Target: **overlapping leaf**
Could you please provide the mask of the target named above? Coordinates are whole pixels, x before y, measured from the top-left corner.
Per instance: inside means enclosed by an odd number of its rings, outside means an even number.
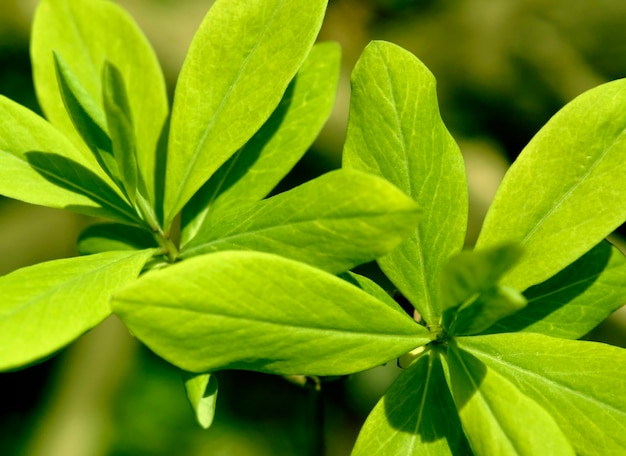
[[[583,337],[626,302],[626,259],[620,251],[604,240],[578,260],[548,280],[530,288],[523,293],[529,304],[523,309],[508,317],[501,320],[486,331],[488,333],[499,333],[521,331],[545,334],[554,337],[577,339]]]
[[[367,171],[384,177],[413,198],[423,211],[423,216],[414,234],[396,250],[378,261],[381,268],[398,288],[416,307],[430,325],[438,320],[437,306],[439,289],[439,273],[451,255],[461,250],[464,241],[467,218],[467,195],[465,169],[459,149],[442,122],[438,109],[434,78],[428,69],[411,54],[399,47],[386,42],[373,42],[366,48],[353,71],[350,116],[344,153],[345,166]]]
[[[624,380],[626,368],[626,350],[598,343],[567,340],[529,333],[519,333],[457,338],[459,347],[476,357],[492,370],[497,372],[518,388],[522,393],[535,401],[551,414],[579,454],[620,454],[626,452],[626,394]],[[533,422],[527,418],[520,426],[527,427]],[[499,392],[502,402],[507,396],[505,392]],[[543,431],[537,430],[539,436],[543,436]],[[511,408],[508,414],[515,414]]]
[[[534,456],[538,454],[559,456],[576,454],[563,433],[551,415],[539,404],[522,393],[512,382],[470,354],[452,345],[448,351],[448,360],[453,396],[467,437],[475,454],[482,455],[520,455]]]
[[[213,373],[194,374],[183,372],[183,377],[188,400],[195,414],[197,422],[205,429],[209,428],[213,422],[217,398],[218,388],[217,379]]]
[[[279,103],[287,87],[311,49],[322,22],[327,1],[287,2],[283,0],[217,0],[202,23],[192,42],[179,78],[175,96],[169,140],[169,150],[164,204],[166,224],[168,225],[193,195],[225,161],[247,142],[268,119]]]
[[[310,266],[274,255],[258,252],[226,251],[196,257],[162,270],[148,273],[115,297],[113,303],[114,310],[139,339],[163,358],[187,371],[204,372],[230,368],[254,370],[281,374],[340,375],[366,369],[383,363],[428,342],[430,337],[426,329],[416,323],[408,316],[373,298],[361,290],[336,277]]]
[[[503,283],[522,290],[548,279],[588,251],[626,220],[626,119],[626,80],[619,80],[602,85],[582,94],[556,114],[535,136],[508,171],[489,210],[477,243],[477,248],[484,248],[508,242],[518,242],[525,251],[522,259],[506,276]]]
[[[398,377],[369,415],[360,433],[352,453],[353,456],[383,454],[413,456],[423,455],[442,456],[458,456],[471,454],[468,443],[464,435],[450,392],[447,387],[439,357],[433,350],[420,358]]]
[[[109,299],[114,292],[137,277],[144,264],[151,255],[150,251],[136,252],[109,252],[90,256],[52,261],[21,269],[0,278],[0,287],[3,297],[0,303],[0,347],[0,369],[4,370],[22,367],[52,354],[74,340],[110,315]]]
[[[181,243],[184,244],[194,237],[209,211],[213,213],[213,219],[219,219],[217,212],[228,212],[232,207],[257,201],[265,197],[292,168],[310,146],[329,115],[334,100],[339,69],[340,57],[339,47],[334,43],[322,43],[314,46],[311,52],[286,91],[280,103],[263,127],[214,174],[184,208],[182,222],[183,226]]]
[[[274,253],[311,264],[334,273],[343,272],[357,265],[370,261],[394,248],[411,232],[418,220],[418,208],[412,200],[383,179],[358,171],[345,169],[330,172],[296,188],[250,206],[233,210],[229,213],[219,213],[219,220],[213,220],[213,214],[206,220],[200,232],[180,253],[183,258],[216,251],[245,249]]]
[[[115,3],[101,0],[42,0],[38,6],[34,21],[31,42],[31,54],[37,97],[47,118],[85,154],[89,155],[65,108],[61,96],[53,59],[53,50],[71,64],[71,69],[86,91],[102,108],[102,76],[105,60],[115,66],[123,77],[128,97],[128,103],[134,121],[133,128],[134,141],[138,166],[147,187],[148,201],[155,201],[155,184],[156,150],[168,112],[168,104],[164,80],[158,61],[148,41],[129,15]]]

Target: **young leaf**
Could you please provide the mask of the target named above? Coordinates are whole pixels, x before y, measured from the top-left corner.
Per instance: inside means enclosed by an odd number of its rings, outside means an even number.
[[[623,454],[626,450],[626,388],[623,375],[626,370],[626,350],[599,343],[567,340],[529,333],[519,333],[457,338],[459,347],[475,356],[488,366],[488,371],[496,371],[517,387],[522,393],[538,403],[551,414],[579,454]],[[526,421],[520,425],[527,428],[533,421]],[[538,430],[538,436],[544,436],[544,430]],[[506,397],[506,392],[498,392],[502,397]],[[509,415],[516,414],[509,409]]]
[[[429,332],[405,314],[398,312],[341,279],[305,264],[261,252],[225,251],[189,259],[163,270],[146,273],[134,284],[117,294],[113,301],[114,310],[137,337],[157,354],[182,369],[193,372],[205,372],[220,369],[245,369],[280,374],[341,375],[362,370],[381,364],[430,341]]]
[[[159,247],[157,243],[148,231],[132,226],[119,224],[107,223],[105,224],[98,224],[87,227],[80,235],[77,242],[77,250],[81,255],[85,255],[109,251],[122,250],[134,250],[155,249]]]
[[[343,169],[328,173],[291,190],[249,206],[235,209],[229,213],[222,213],[219,220],[213,220],[212,214],[195,238],[180,252],[182,258],[223,250],[255,250],[273,253],[308,263],[333,273],[343,272],[357,265],[370,261],[394,248],[413,230],[418,218],[418,207],[411,199],[383,179],[354,170]]]
[[[604,240],[578,260],[548,280],[526,290],[524,295],[529,303],[526,307],[512,315],[501,320],[487,330],[486,334],[523,331],[544,334],[554,337],[577,339],[583,337],[626,302],[626,259],[620,251]]]
[[[378,403],[368,417],[361,430],[351,456],[382,454],[413,456],[447,456],[471,455],[471,453],[443,373],[439,356],[432,350],[422,356],[397,378]]]
[[[47,118],[78,147],[88,154],[64,107],[57,80],[53,58],[53,49],[73,66],[73,70],[78,80],[92,99],[101,104],[102,98],[101,76],[105,60],[110,62],[124,75],[130,109],[134,123],[134,134],[138,166],[149,193],[146,198],[154,202],[155,150],[168,113],[168,103],[165,83],[157,58],[148,41],[129,15],[118,5],[112,2],[99,0],[42,0],[39,4],[35,15],[31,40],[31,53],[35,85],[39,102]]]
[[[565,436],[550,414],[536,402],[522,393],[514,384],[470,354],[451,344],[448,350],[448,363],[453,397],[465,431],[473,451],[479,455],[574,455],[575,453]]]
[[[322,22],[327,0],[312,0],[300,2],[286,2],[282,0],[216,0],[193,39],[178,80],[173,107],[168,150],[176,152],[168,154],[165,194],[165,220],[167,226],[193,195],[225,161],[247,142],[265,122],[275,109],[289,84],[311,49]]]
[[[520,290],[544,281],[577,259],[608,235],[626,219],[626,165],[626,80],[618,80],[597,87],[581,95],[558,112],[535,136],[508,171],[487,214],[476,248],[481,249],[507,242],[518,242],[524,249],[523,259],[506,275],[503,283]]]
[[[269,119],[251,139],[217,170],[185,207],[183,213],[181,241],[183,245],[195,236],[208,211],[223,212],[240,205],[257,201],[265,197],[293,167],[311,145],[329,115],[334,101],[340,62],[340,49],[336,43],[322,43],[314,46],[306,60],[287,89],[280,103]]]
[[[47,122],[32,112],[7,98],[0,96],[0,117],[3,121],[0,125],[0,194],[27,202],[57,208],[62,208],[93,216],[109,218],[128,223],[139,223],[132,209],[114,189],[114,185],[106,174],[90,163],[69,141]]]
[[[198,423],[202,428],[207,429],[211,426],[214,418],[218,389],[218,383],[215,375],[211,373],[195,374],[183,371],[183,378],[188,400],[193,409]]]
[[[110,315],[109,299],[112,293],[136,278],[150,255],[150,251],[136,252],[110,252],[84,257],[56,260],[20,269],[0,278],[0,288],[4,297],[0,302],[0,347],[0,370],[11,370],[36,362],[62,348],[99,323]]]
[[[464,165],[459,149],[442,122],[437,103],[434,77],[418,59],[398,46],[383,42],[373,42],[365,49],[352,74],[352,90],[349,122],[344,153],[344,165],[383,176],[413,198],[424,212],[413,235],[395,251],[379,260],[381,268],[401,292],[416,308],[428,324],[436,324],[440,315],[437,310],[440,271],[451,255],[461,250],[464,241],[467,218],[467,191]]]

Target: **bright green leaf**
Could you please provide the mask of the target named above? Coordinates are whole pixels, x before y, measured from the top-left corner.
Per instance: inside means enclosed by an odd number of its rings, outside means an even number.
[[[208,429],[211,425],[214,418],[218,389],[218,383],[215,375],[211,373],[194,374],[183,371],[183,378],[188,400],[194,412],[197,421],[203,429]]]
[[[77,242],[77,246],[78,252],[82,255],[118,250],[142,250],[151,248],[155,249],[159,246],[150,233],[143,229],[121,224],[105,223],[107,224],[98,224],[89,226],[81,233]]]
[[[573,445],[578,454],[593,455],[624,454],[626,450],[626,383],[623,376],[626,371],[626,350],[599,343],[567,340],[529,333],[518,333],[457,338],[459,347],[475,356],[488,366],[489,371],[496,371],[517,387],[521,392],[538,403],[550,413]],[[526,419],[520,426],[527,427],[533,422]],[[499,391],[500,397],[507,397],[507,392]],[[537,430],[538,436],[544,436],[544,430]],[[516,415],[509,407],[509,415]],[[534,454],[545,454],[544,450]]]
[[[465,431],[473,451],[478,455],[526,455],[530,456],[543,455],[575,455],[574,451],[552,416],[539,404],[524,394],[509,380],[470,354],[450,344],[448,351],[448,363],[453,396]]]
[[[280,103],[269,119],[252,138],[215,172],[198,193],[192,198],[183,211],[183,226],[182,241],[183,245],[196,234],[208,211],[214,212],[223,212],[241,204],[257,201],[265,197],[292,168],[310,146],[330,113],[334,101],[340,62],[340,48],[334,43],[315,44],[308,57],[287,89]]]
[[[183,258],[223,250],[255,250],[273,253],[308,263],[333,273],[343,272],[357,265],[370,261],[391,250],[410,234],[418,220],[418,209],[413,201],[385,180],[359,171],[344,169],[331,172],[286,192],[243,208],[237,208],[229,213],[221,213],[218,220],[207,219],[202,230],[180,253]]]
[[[339,277],[358,287],[375,298],[400,312],[404,312],[401,306],[381,287],[377,283],[365,276],[348,271],[339,275]]]
[[[526,290],[524,294],[529,304],[523,309],[507,318],[503,319],[488,329],[487,333],[497,333],[521,331],[545,334],[554,337],[577,339],[588,333],[626,302],[626,259],[620,251],[604,240],[578,260],[548,280]]]
[[[523,258],[507,275],[503,283],[522,290],[548,279],[588,251],[626,220],[626,124],[626,80],[619,80],[599,86],[581,95],[562,109],[539,131],[510,168],[501,184],[486,218],[476,246],[480,249],[508,242],[518,242],[524,249]]]
[[[193,372],[205,372],[220,369],[245,369],[279,374],[340,375],[363,370],[386,362],[429,341],[428,331],[408,317],[339,278],[305,264],[261,252],[225,251],[193,258],[159,271],[149,272],[114,298],[113,308],[135,335],[157,354],[182,369]]]
[[[190,199],[221,165],[251,138],[270,116],[279,103],[288,85],[307,56],[315,40],[324,16],[327,0],[311,0],[303,2],[290,2],[282,0],[216,0],[194,37],[181,72],[176,90],[170,131],[165,193],[165,219],[167,225]]]
[[[27,109],[0,95],[0,117],[2,121],[0,125],[0,194],[27,202],[57,208],[62,208],[89,215],[114,219],[125,222],[138,223],[132,209],[113,188],[114,184],[110,180],[103,172],[95,167],[62,135],[46,121]]]
[[[438,108],[434,78],[428,69],[410,53],[395,45],[383,42],[373,42],[365,49],[352,74],[352,90],[349,122],[344,153],[344,165],[383,176],[413,198],[422,210],[423,217],[413,235],[395,251],[379,260],[381,268],[401,292],[417,309],[429,324],[437,322],[440,315],[437,311],[440,272],[450,256],[462,249],[467,221],[467,192],[464,164],[458,147],[442,122]]]
[[[144,264],[151,255],[149,251],[136,252],[110,252],[84,257],[56,260],[20,269],[0,278],[0,288],[3,297],[0,301],[0,351],[0,370],[15,369],[38,361],[52,354],[67,345],[110,315],[109,301],[112,294],[137,277]]]
[[[80,83],[93,100],[102,103],[101,78],[105,60],[110,62],[123,74],[133,119],[138,164],[149,193],[148,199],[154,202],[156,148],[168,114],[168,103],[165,83],[157,58],[148,41],[129,15],[118,5],[110,1],[94,0],[42,0],[39,4],[35,15],[31,40],[31,54],[37,97],[47,118],[78,147],[88,154],[64,107],[59,88],[53,58],[53,50],[74,65],[72,69]]]
[[[448,455],[452,456],[471,455],[469,447],[461,426],[450,392],[447,387],[439,358],[433,350],[422,356],[397,378],[370,414],[361,430],[352,454],[353,456],[388,455],[419,456],[423,455],[442,456]]]

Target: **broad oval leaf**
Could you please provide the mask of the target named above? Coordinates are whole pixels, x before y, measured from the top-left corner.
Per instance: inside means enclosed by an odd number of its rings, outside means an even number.
[[[197,422],[202,428],[207,429],[211,426],[214,418],[218,391],[218,384],[215,374],[211,373],[194,374],[183,371],[183,376],[184,384],[188,400],[194,412]]]
[[[0,96],[0,117],[3,121],[0,125],[0,194],[30,203],[57,208],[62,208],[93,216],[109,218],[128,223],[140,223],[129,205],[114,189],[114,184],[97,166],[93,166],[64,136],[51,125],[36,114],[7,98]]]
[[[280,374],[341,375],[363,370],[381,364],[430,341],[429,332],[405,314],[399,312],[339,278],[305,264],[274,255],[257,252],[226,251],[196,257],[162,270],[147,273],[134,284],[117,294],[113,301],[114,310],[137,337],[157,354],[182,369],[192,372],[205,372],[220,369],[244,369]]]
[[[265,197],[293,167],[312,144],[330,113],[334,101],[340,64],[340,49],[336,43],[321,43],[314,46],[306,60],[287,89],[280,103],[267,121],[251,139],[217,170],[183,209],[181,244],[185,244],[196,235],[208,212],[225,212],[236,206],[257,201]]]
[[[626,79],[607,83],[582,94],[559,111],[537,134],[526,147],[506,174],[485,219],[476,247],[480,249],[508,242],[518,242],[524,249],[523,259],[506,275],[503,283],[520,290],[544,281],[564,268],[588,251],[626,220],[626,119]]]
[[[165,82],[156,56],[148,41],[130,16],[118,5],[110,1],[96,0],[43,0],[39,3],[34,19],[31,43],[31,53],[35,86],[39,102],[47,118],[78,147],[88,154],[65,109],[61,97],[53,60],[53,50],[71,64],[74,74],[88,93],[102,106],[102,74],[105,60],[115,66],[124,77],[130,110],[132,114],[138,167],[149,192],[146,196],[150,201],[155,202],[155,184],[156,150],[169,110]]]
[[[545,334],[549,336],[572,339],[578,339],[587,334],[626,302],[626,259],[619,249],[607,242],[603,241],[568,267],[546,281],[531,287],[524,292],[527,302],[527,307],[500,321],[484,332],[488,334],[520,331]]]
[[[626,384],[623,379],[626,368],[626,350],[599,343],[559,339],[533,333],[518,333],[456,338],[460,348],[481,360],[490,370],[497,371],[524,394],[534,400],[551,414],[579,454],[591,455],[624,454],[626,450]],[[528,426],[532,421],[525,421],[521,426]],[[499,392],[503,398],[506,393]]]
[[[416,57],[399,47],[387,42],[373,42],[365,49],[352,74],[352,90],[346,143],[344,149],[344,166],[371,172],[387,179],[413,198],[424,212],[413,235],[393,252],[379,260],[381,268],[398,288],[417,309],[428,324],[435,324],[441,316],[437,309],[439,289],[439,273],[451,255],[461,250],[464,240],[467,221],[467,190],[464,164],[458,147],[442,122],[438,108],[435,79],[430,72]]]
[[[16,369],[41,360],[62,348],[105,319],[111,312],[109,301],[112,294],[137,277],[143,266],[151,255],[151,251],[136,252],[110,252],[89,256],[51,261],[20,269],[0,278],[0,289],[4,298],[0,301],[0,347],[0,370]]]
[[[362,428],[352,453],[353,456],[388,455],[419,456],[459,456],[472,454],[465,436],[450,392],[447,387],[439,356],[432,350],[423,355],[403,372],[397,378],[371,412]]]
[[[169,140],[165,193],[165,221],[167,226],[193,195],[230,156],[246,143],[271,115],[313,45],[324,16],[327,0],[312,0],[301,2],[278,0],[216,0],[203,21],[192,42],[179,77],[175,95]]]
[[[448,362],[451,387],[455,403],[464,429],[474,453],[478,455],[525,455],[529,456],[542,455],[564,456],[576,454],[552,416],[539,404],[525,394],[506,378],[470,354],[452,344],[448,350]]]
[[[255,250],[273,253],[308,263],[333,273],[339,273],[383,255],[395,247],[410,234],[418,219],[418,207],[412,200],[384,179],[354,170],[343,169],[330,172],[286,192],[248,206],[217,215],[211,214],[196,237],[185,246],[181,253],[182,258],[223,250]]]

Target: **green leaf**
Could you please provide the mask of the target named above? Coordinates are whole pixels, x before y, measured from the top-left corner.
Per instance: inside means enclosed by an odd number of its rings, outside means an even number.
[[[545,334],[554,337],[577,339],[583,337],[626,302],[626,259],[620,251],[604,240],[578,260],[548,280],[526,290],[524,295],[529,303],[525,308],[510,316],[501,320],[487,330],[486,333],[498,333],[522,331]]]
[[[343,280],[305,264],[274,255],[257,252],[225,251],[193,258],[159,271],[147,272],[134,284],[117,294],[113,301],[114,310],[137,337],[157,354],[182,369],[192,372],[205,372],[220,369],[245,369],[280,374],[326,375],[341,375],[366,369],[381,364],[430,341],[429,332],[406,315],[396,311]]]
[[[521,255],[521,250],[515,245],[505,245],[499,247],[480,252],[472,251],[464,251],[452,257],[444,267],[440,275],[441,301],[438,307],[440,313],[460,306],[474,296],[495,287],[504,273],[514,265]]]
[[[136,278],[152,252],[112,252],[84,257],[56,260],[20,269],[0,278],[0,289],[4,298],[0,301],[0,347],[0,370],[16,369],[41,360],[67,345],[110,315],[109,299],[114,292]]]
[[[626,453],[626,384],[623,379],[626,368],[626,350],[599,343],[567,340],[529,333],[520,333],[457,338],[459,347],[478,358],[492,370],[504,376],[524,394],[538,403],[552,415],[579,454],[591,455],[622,454]],[[526,421],[520,425],[526,427],[533,422]],[[545,431],[538,430],[538,435],[543,436]],[[502,397],[506,397],[506,392],[498,392]],[[546,454],[542,451],[534,454]]]
[[[450,382],[455,403],[464,429],[474,453],[481,455],[575,455],[574,451],[556,422],[542,406],[524,394],[509,380],[470,354],[450,344],[447,357],[450,373]]]
[[[181,252],[182,258],[223,250],[255,250],[273,253],[308,263],[333,273],[343,272],[355,266],[371,260],[391,250],[407,237],[417,223],[418,209],[413,201],[383,179],[358,171],[345,169],[333,171],[293,189],[263,201],[219,215],[219,220],[207,219],[200,232]]]
[[[211,426],[214,418],[218,389],[218,384],[215,375],[211,373],[195,374],[183,371],[183,378],[188,400],[194,411],[197,422],[202,428],[207,429]]]
[[[405,313],[401,306],[381,287],[377,283],[365,276],[349,271],[341,274],[338,276],[355,286],[356,286],[375,298],[400,312]]]
[[[322,22],[327,0],[312,0],[304,2],[289,2],[282,0],[217,0],[203,21],[192,42],[179,77],[175,95],[170,132],[165,192],[165,218],[167,226],[193,195],[225,161],[247,142],[268,119],[279,103],[287,87],[312,47]]]
[[[159,246],[150,233],[143,229],[126,225],[118,224],[108,223],[106,224],[98,224],[89,226],[81,233],[77,242],[77,250],[82,255],[98,253],[108,251],[156,249]]]
[[[39,3],[34,19],[31,43],[31,55],[37,97],[47,118],[79,148],[88,156],[81,139],[64,107],[59,88],[53,57],[53,50],[70,63],[78,80],[94,101],[102,104],[102,72],[105,60],[111,62],[123,75],[132,114],[138,166],[148,190],[147,200],[155,201],[155,151],[168,114],[168,103],[165,83],[157,58],[148,41],[129,15],[118,5],[112,2],[99,0],[43,0]]]
[[[329,114],[333,104],[339,72],[340,50],[336,43],[316,44],[287,89],[280,103],[269,119],[253,137],[214,173],[202,188],[183,209],[183,220],[182,245],[194,237],[208,212],[223,212],[242,204],[254,202],[264,198],[292,168],[312,144]]]
[[[467,190],[464,164],[458,147],[442,122],[438,108],[434,78],[428,69],[410,53],[395,45],[383,42],[373,42],[365,49],[352,74],[352,90],[349,122],[344,153],[344,165],[383,176],[413,198],[422,210],[423,215],[413,235],[393,252],[379,260],[381,268],[401,292],[416,308],[429,324],[437,322],[440,316],[437,307],[439,288],[439,274],[451,255],[461,250],[464,240],[467,221]]]
[[[132,209],[113,188],[114,184],[110,180],[103,172],[95,167],[60,133],[46,121],[27,109],[0,95],[0,117],[3,121],[0,125],[0,194],[30,203],[57,208],[62,208],[93,216],[109,218],[128,223],[139,223]]]
[[[122,75],[116,67],[109,62],[105,61],[103,73],[103,100],[109,133],[111,138],[113,155],[117,165],[124,189],[131,203],[135,203],[137,189],[141,189],[140,193],[147,194],[138,170],[136,147],[134,136],[134,123]]]
[[[471,454],[468,443],[464,435],[450,392],[447,388],[439,357],[431,350],[422,356],[397,378],[370,414],[362,428],[352,453],[353,456],[368,456],[377,454],[415,456],[427,455],[438,456],[458,456]]]
[[[533,138],[508,171],[487,214],[476,248],[481,249],[508,242],[518,242],[524,249],[523,259],[506,275],[503,283],[520,290],[542,282],[558,272],[587,252],[626,220],[626,165],[626,80],[619,80],[602,85],[582,94],[556,114]]]

